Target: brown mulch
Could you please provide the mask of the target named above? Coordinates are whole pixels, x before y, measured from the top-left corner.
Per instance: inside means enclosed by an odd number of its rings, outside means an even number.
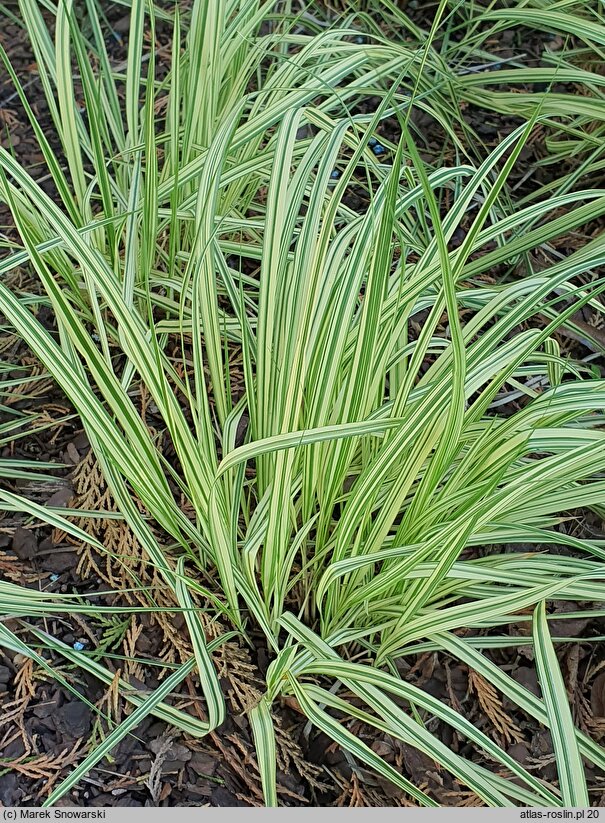
[[[218,656],[229,712],[225,725],[203,741],[188,738],[149,717],[57,805],[96,806],[262,806],[260,782],[245,708],[261,688],[268,660],[261,637],[257,646],[249,649],[231,641]],[[86,754],[89,742],[102,739],[108,727],[87,705],[56,684],[24,656],[0,649],[0,804],[4,806],[37,806]],[[286,805],[357,806],[410,805],[409,798],[352,760],[322,734],[309,730],[294,701],[283,701],[275,708],[278,725],[280,801]],[[495,692],[486,682],[446,655],[428,654],[402,661],[401,672],[407,679],[458,710],[507,749],[512,756],[545,781],[556,778],[549,733]],[[189,649],[179,647],[183,618],[176,613],[160,619],[147,616],[114,618],[70,615],[35,622],[37,626],[63,642],[89,653],[101,649],[107,665],[128,675],[133,686],[155,687],[160,671],[183,660]],[[47,591],[89,594],[108,589],[108,579],[116,570],[94,555],[86,556],[64,536],[9,512],[0,521],[0,575],[7,580]],[[57,424],[5,448],[1,455],[64,463],[56,482],[9,486],[41,503],[57,506],[82,503],[88,494],[105,495],[101,483],[85,486],[96,471],[85,436],[65,399],[48,383],[39,385],[35,398],[12,398],[11,407],[48,414]],[[599,741],[605,733],[605,659],[602,645],[587,641],[605,633],[603,619],[561,621],[554,633],[587,639],[564,647],[560,656],[577,723]],[[400,742],[350,721],[348,727],[390,763],[446,806],[476,805],[477,799],[426,757]],[[35,176],[43,160],[6,76],[0,72],[0,144],[12,147]],[[33,59],[21,30],[9,22],[0,35],[46,133],[53,133]],[[53,655],[49,658],[88,701],[117,721],[125,716],[125,706],[114,704],[112,691]],[[534,693],[539,693],[530,646],[515,645],[490,654],[493,660]],[[518,124],[507,117],[485,122],[483,112],[469,108],[465,114],[488,148],[497,143]],[[429,728],[452,749],[488,766],[455,732],[429,719]],[[27,349],[1,332],[0,351],[5,361],[37,368]],[[416,122],[427,138],[423,150],[429,158],[443,150],[444,139],[433,122]],[[200,716],[199,685],[191,678],[176,699],[182,708]],[[517,183],[543,152],[543,135],[537,134],[524,156]],[[588,772],[594,806],[605,804],[604,776]],[[542,168],[520,187],[523,193],[546,180],[549,168]],[[529,60],[539,60],[541,41],[532,33],[533,40],[523,44]],[[398,123],[386,120],[379,132],[387,139],[397,139]],[[0,205],[0,231],[10,235],[10,219],[4,206]],[[118,28],[123,28],[123,9],[116,7],[107,12]],[[504,60],[514,45],[505,31],[499,48]],[[12,619],[5,625],[31,639],[24,624]],[[524,636],[525,623],[510,628],[513,636]],[[144,564],[135,555],[132,568],[144,572]],[[124,47],[116,37],[116,54]],[[21,288],[30,288],[24,273]],[[571,604],[560,603],[561,612]]]

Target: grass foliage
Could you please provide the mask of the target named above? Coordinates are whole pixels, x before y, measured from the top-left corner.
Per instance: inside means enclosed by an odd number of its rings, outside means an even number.
[[[603,165],[603,77],[589,67],[605,40],[604,24],[581,3],[526,2],[502,8],[440,2],[432,32],[422,31],[392,2],[381,3],[384,27],[362,12],[325,27],[317,9],[269,0],[195,0],[187,11],[163,10],[175,33],[169,73],[156,72],[153,10],[141,0],[132,0],[127,68],[112,67],[96,3],[85,0],[86,26],[78,24],[71,1],[20,0],[20,19],[27,28],[63,157],[42,131],[5,53],[1,53],[45,158],[47,181],[43,188],[10,150],[0,148],[0,196],[10,207],[20,238],[0,262],[0,311],[76,409],[119,510],[184,613],[195,655],[149,695],[122,688],[136,708],[50,795],[52,805],[149,712],[198,737],[221,725],[227,709],[195,596],[208,594],[208,615],[220,615],[244,641],[251,627],[262,630],[272,657],[263,701],[250,712],[267,804],[277,805],[272,702],[291,694],[311,723],[426,807],[437,803],[352,734],[338,717],[355,718],[422,751],[490,806],[587,806],[584,761],[603,769],[605,752],[574,724],[548,624],[549,602],[602,602],[605,542],[555,528],[574,510],[605,511],[605,382],[590,363],[566,357],[553,334],[562,326],[572,331],[579,307],[600,305],[605,242],[601,234],[561,259],[551,243],[604,215],[605,191],[591,183]],[[551,786],[540,780],[458,712],[400,677],[399,661],[424,650],[440,650],[469,666],[552,733],[559,781]],[[548,66],[487,68],[489,35],[520,24],[575,38],[576,50],[552,52]],[[493,664],[482,648],[515,644],[507,626],[531,620],[541,699]],[[547,134],[548,163],[574,158],[549,185],[516,199],[508,180],[536,128]],[[25,618],[75,609],[74,600],[5,583],[0,588],[2,613]],[[520,126],[488,152],[459,115],[467,103],[520,118]],[[0,642],[28,654],[52,673],[36,642],[110,683],[111,671],[46,634],[29,647],[5,626]],[[56,334],[37,319],[34,300],[6,285],[8,273],[23,265],[34,269],[56,322]],[[164,698],[196,667],[207,710],[205,724],[165,704]],[[63,528],[77,539],[92,540],[61,513],[2,491],[4,505]],[[447,156],[428,158],[415,124],[416,112],[431,114],[449,136]],[[453,751],[431,730],[436,717],[469,741],[489,767]],[[369,144],[380,121],[395,116],[401,137],[377,157]],[[141,386],[150,396],[170,458],[140,412]],[[0,462],[5,479],[32,468]],[[452,242],[470,213],[475,216],[459,245]],[[561,83],[583,88],[582,97],[554,90]],[[516,93],[529,83],[545,84],[546,92]],[[532,265],[534,249],[545,250],[546,265]],[[510,552],[511,544],[536,545],[536,551]],[[388,35],[397,26],[410,32],[407,40]],[[567,554],[546,551],[551,544],[568,547]],[[370,32],[359,45],[359,25]],[[368,112],[359,103],[380,100]],[[514,399],[518,410],[500,413]]]

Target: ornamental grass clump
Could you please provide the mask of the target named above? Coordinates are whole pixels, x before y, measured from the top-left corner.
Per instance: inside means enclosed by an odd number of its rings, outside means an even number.
[[[170,71],[157,80],[153,8],[132,0],[127,68],[112,67],[96,5],[86,0],[87,37],[76,22],[70,0],[50,5],[54,34],[36,0],[20,0],[21,19],[27,27],[63,156],[57,158],[8,60],[1,52],[44,156],[55,194],[49,195],[10,151],[0,148],[0,197],[10,208],[20,239],[0,263],[3,276],[22,265],[35,270],[57,331],[47,329],[21,294],[0,284],[0,310],[76,409],[117,508],[183,613],[195,654],[148,695],[117,684],[135,708],[51,794],[51,806],[150,712],[197,737],[220,727],[227,710],[197,598],[245,642],[260,629],[271,659],[262,700],[249,711],[267,805],[277,805],[273,703],[289,694],[313,725],[424,807],[438,802],[378,755],[337,717],[355,718],[420,750],[489,806],[589,806],[584,763],[604,768],[604,750],[575,725],[548,626],[551,601],[602,602],[605,542],[557,529],[571,510],[605,511],[605,383],[591,364],[564,356],[554,335],[585,305],[600,307],[605,246],[601,234],[567,257],[499,281],[489,275],[516,262],[605,214],[605,190],[559,182],[547,194],[512,207],[507,181],[536,126],[568,132],[555,116],[557,95],[490,101],[523,109],[525,121],[480,159],[461,142],[459,99],[476,99],[478,83],[436,53],[432,41],[449,4],[442,2],[431,33],[414,28],[414,43],[372,34],[359,46],[354,27],[306,28],[304,17],[282,13],[274,1],[195,0],[188,15],[163,11],[174,29]],[[551,732],[559,780],[550,784],[539,779],[463,715],[400,676],[400,660],[427,651],[443,651],[474,671]],[[3,583],[2,611],[23,618],[75,610],[102,612],[102,606]],[[483,648],[532,643],[542,694],[538,698],[491,661]],[[451,139],[458,161],[434,165],[422,157],[413,113],[429,113]],[[27,512],[104,551],[104,546],[69,519],[12,493],[0,492],[6,506]],[[172,707],[164,699],[196,668],[207,715],[204,722]],[[107,684],[114,676],[101,662],[44,635],[51,648]],[[157,410],[171,459],[161,449],[135,398],[142,386]],[[443,742],[426,718],[451,726],[482,758],[465,757]],[[50,668],[45,657],[0,623],[0,641]],[[386,117],[396,118],[398,136],[377,143],[376,130]],[[510,638],[507,626],[527,621],[532,635]],[[577,18],[559,11],[550,23],[566,31]],[[359,103],[371,96],[382,101],[368,113]],[[534,545],[536,551],[510,552],[513,544]],[[461,66],[469,55],[464,42],[457,53]],[[512,396],[517,410],[500,413]],[[464,222],[463,242],[451,242]]]

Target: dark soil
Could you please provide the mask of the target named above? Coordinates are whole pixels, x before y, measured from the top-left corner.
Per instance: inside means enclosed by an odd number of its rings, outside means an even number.
[[[245,708],[259,691],[268,662],[263,645],[247,649],[230,642],[219,656],[229,711],[226,724],[203,741],[188,738],[152,718],[147,719],[57,805],[96,806],[262,806],[262,793]],[[86,754],[90,744],[107,732],[108,724],[23,655],[0,650],[0,804],[6,806],[37,806]],[[275,709],[279,732],[280,801],[285,805],[356,806],[411,805],[398,790],[351,760],[322,734],[308,730],[294,700],[285,700]],[[544,781],[556,778],[549,733],[510,704],[464,666],[444,655],[427,654],[405,659],[400,668],[406,679],[457,709]],[[155,687],[161,672],[182,660],[176,640],[183,618],[173,613],[169,626],[160,626],[149,617],[109,619],[71,615],[31,623],[61,641],[92,655],[96,649],[106,665],[148,689]],[[78,592],[89,597],[106,587],[104,562],[94,556],[89,566],[65,536],[34,524],[24,516],[6,513],[0,521],[0,572],[3,579],[49,592]],[[83,498],[76,485],[83,469],[92,472],[87,439],[64,398],[46,381],[29,390],[27,398],[11,397],[11,408],[48,414],[55,422],[49,429],[25,436],[6,448],[1,455],[64,463],[54,482],[11,484],[10,488],[48,505],[61,507]],[[605,665],[602,645],[589,640],[605,635],[604,619],[572,619],[551,623],[553,635],[579,638],[563,647],[561,660],[578,725],[600,741],[605,733]],[[402,743],[350,721],[347,726],[386,760],[446,806],[474,805],[477,799],[426,757]],[[0,134],[1,145],[11,146],[35,175],[43,159],[6,74],[0,72],[0,126],[9,126],[11,135]],[[35,65],[22,30],[7,22],[0,35],[47,135],[52,132]],[[529,624],[521,622],[511,628],[511,648],[490,652],[493,660],[534,693],[539,694],[530,645],[523,645]],[[107,688],[53,653],[42,652],[72,686],[102,713],[113,711],[114,722],[125,716],[126,707],[120,703],[115,711]],[[484,113],[469,107],[465,114],[487,148],[495,145],[518,124],[508,118],[485,118]],[[37,367],[29,352],[5,331],[0,333],[0,350],[5,361],[33,370]],[[455,751],[491,765],[448,728],[429,719],[430,729]],[[191,677],[172,701],[184,710],[203,718],[197,682]],[[425,137],[424,153],[431,157],[443,152],[444,138],[434,123],[420,120],[415,124]],[[517,169],[518,183],[544,153],[539,134]],[[122,35],[127,29],[120,6],[107,11],[116,31],[116,56],[123,53]],[[594,806],[605,802],[605,776],[587,772]],[[550,167],[541,167],[520,185],[523,193],[547,181]],[[539,61],[543,43],[532,33],[532,40],[522,45],[529,61]],[[515,46],[506,30],[492,48],[506,58]],[[15,619],[4,624],[19,636],[33,642],[27,625]],[[385,140],[398,138],[398,123],[387,121],[381,127]],[[0,232],[11,235],[10,221],[6,209],[0,205]],[[150,662],[138,669],[124,658],[135,658]],[[15,287],[31,290],[24,272]],[[45,316],[52,329],[51,315],[42,305],[38,317]],[[603,530],[602,524],[586,521],[586,529]],[[575,608],[574,604],[560,603],[560,612]],[[577,342],[562,338],[564,346],[578,346]]]

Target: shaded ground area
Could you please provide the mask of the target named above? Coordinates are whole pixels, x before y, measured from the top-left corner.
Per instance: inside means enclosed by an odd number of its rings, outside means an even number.
[[[103,806],[262,805],[262,793],[246,711],[260,695],[268,660],[262,641],[250,649],[228,639],[216,655],[228,701],[228,720],[219,731],[200,741],[177,735],[164,723],[148,718],[58,805]],[[117,688],[85,675],[57,652],[48,655],[57,671],[101,713],[101,717],[62,687],[57,687],[43,670],[21,654],[0,650],[0,801],[4,806],[37,805],[129,709],[117,696]],[[127,589],[134,579],[153,587],[153,573],[128,529],[117,520],[81,521],[109,547],[107,559],[74,545],[65,534],[38,527],[21,515],[7,513],[0,521],[0,572],[3,579],[46,591],[77,592],[90,598],[102,591]],[[15,412],[40,415],[23,426],[25,436],[5,446],[1,456],[62,462],[66,468],[51,481],[12,483],[10,488],[49,506],[67,506],[111,512],[113,506],[81,428],[64,398],[43,378],[3,396],[2,402]],[[280,799],[285,805],[368,806],[411,805],[397,789],[358,765],[324,736],[307,727],[294,698],[280,704],[278,734]],[[136,688],[153,689],[163,675],[191,655],[180,614],[166,612],[156,615],[76,616],[37,621],[36,629],[101,660]],[[401,661],[401,673],[407,679],[458,710],[545,781],[556,777],[549,732],[519,712],[484,680],[447,656],[430,653]],[[589,641],[605,634],[603,618],[575,618],[551,623],[553,636],[578,638],[564,647],[562,665],[577,724],[599,741],[605,735],[605,658],[602,644]],[[381,756],[446,806],[478,805],[477,798],[421,754],[397,741],[349,720],[347,727]],[[35,170],[43,160],[4,73],[0,77],[0,124],[10,127],[10,137],[0,136],[1,145],[10,146]],[[32,58],[20,28],[8,23],[0,35],[47,134],[51,129]],[[535,694],[539,694],[530,645],[524,645],[529,629],[521,614],[509,648],[490,652],[492,659]],[[548,181],[548,167],[534,167],[544,152],[543,135],[537,132],[515,173],[519,190]],[[489,117],[469,106],[465,115],[489,148],[518,124],[511,119]],[[5,330],[0,335],[2,360],[24,370],[14,372],[13,377],[42,373],[31,354]],[[197,681],[192,676],[171,704],[202,718],[204,709]],[[469,747],[451,730],[428,718],[430,726],[450,748],[489,767],[489,761]],[[430,157],[443,150],[443,137],[429,121],[416,124],[426,135],[425,153]],[[593,805],[604,805],[605,776],[588,772]],[[600,531],[603,525],[578,513],[560,528]],[[103,599],[104,603],[125,607],[137,605],[136,595],[123,592]],[[494,48],[505,60],[514,44],[506,30]],[[536,40],[523,44],[529,60],[539,60],[542,44]],[[397,138],[397,123],[386,121],[381,132],[386,140]],[[32,291],[25,272],[17,273],[14,288]],[[17,633],[33,637],[28,627],[13,619],[7,624]],[[557,246],[562,254],[584,239],[574,236]],[[209,623],[208,637],[219,637],[229,627]],[[597,330],[602,323],[592,309],[583,319]],[[52,315],[42,304],[37,311],[52,330]],[[562,335],[562,348],[572,351],[579,343]],[[126,31],[119,10],[112,19],[115,28]],[[7,211],[0,206],[0,226],[9,226]],[[562,613],[575,610],[570,601],[557,604]],[[116,59],[124,50],[119,36],[115,39]],[[146,420],[153,427],[153,411],[148,409]],[[139,397],[142,410],[148,398]]]

